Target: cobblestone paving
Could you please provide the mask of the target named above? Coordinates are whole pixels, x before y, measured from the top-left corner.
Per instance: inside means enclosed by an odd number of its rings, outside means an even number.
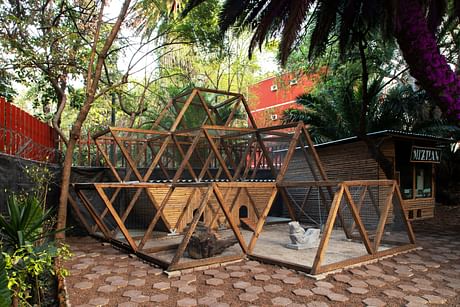
[[[460,233],[452,231],[432,232],[416,232],[419,245],[424,249],[384,259],[378,262],[350,269],[331,275],[320,281],[316,281],[296,272],[274,266],[266,265],[253,261],[243,261],[225,266],[217,266],[198,271],[192,271],[169,279],[161,270],[90,238],[69,238],[68,242],[75,256],[65,264],[71,274],[66,280],[70,302],[73,307],[82,306],[265,306],[415,306],[431,305],[460,306]]]

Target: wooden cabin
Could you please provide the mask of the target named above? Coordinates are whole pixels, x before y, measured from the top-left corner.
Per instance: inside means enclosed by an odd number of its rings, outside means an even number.
[[[432,218],[434,214],[436,185],[434,179],[435,165],[441,161],[441,147],[450,144],[452,140],[429,135],[388,130],[368,134],[380,147],[384,155],[393,165],[393,178],[398,180],[406,215],[411,220],[418,220]],[[351,137],[326,143],[315,145],[318,154],[324,166],[329,180],[359,180],[388,179],[378,164],[369,152],[367,145],[356,137]],[[305,162],[298,148],[292,162],[294,166],[287,173],[286,178],[305,178],[313,180],[310,174],[306,174],[301,166]],[[308,213],[318,218],[314,208]]]

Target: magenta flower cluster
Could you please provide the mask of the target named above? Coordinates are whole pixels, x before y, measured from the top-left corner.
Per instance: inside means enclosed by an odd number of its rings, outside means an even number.
[[[450,67],[447,62],[446,58],[440,53],[434,34],[428,28],[427,23],[421,6],[418,0],[406,0],[404,1],[398,1],[399,6],[398,10],[397,25],[395,33],[398,43],[405,59],[410,68],[411,75],[417,79],[425,90],[433,97],[437,99],[442,110],[449,116],[454,116],[460,120],[460,79]]]

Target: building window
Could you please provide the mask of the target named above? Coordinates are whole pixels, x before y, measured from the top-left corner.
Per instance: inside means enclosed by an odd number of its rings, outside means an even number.
[[[432,169],[433,165],[432,163],[416,162],[410,162],[411,150],[411,144],[406,142],[395,142],[396,166],[396,170],[399,174],[399,183],[402,196],[403,199],[429,198],[433,197]],[[414,215],[419,213],[414,212]]]
[[[296,85],[298,83],[297,79],[292,79],[291,81],[290,79],[289,85],[292,86]]]
[[[425,198],[432,197],[432,165],[430,164],[418,163],[414,165],[415,171],[415,184],[416,198]]]
[[[273,92],[278,90],[278,89],[277,85],[272,85],[270,88],[271,91]]]
[[[270,116],[271,120],[277,120],[278,119],[278,115],[277,114],[273,114],[271,115]]]
[[[410,164],[404,164],[406,165],[401,165],[399,170],[400,174],[400,188],[402,195],[403,199],[412,199],[413,197],[413,178],[412,173],[413,175],[412,165]]]

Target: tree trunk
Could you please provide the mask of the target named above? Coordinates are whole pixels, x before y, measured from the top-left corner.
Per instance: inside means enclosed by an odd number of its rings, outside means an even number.
[[[401,50],[404,58],[410,69],[410,73],[431,96],[438,100],[439,105],[445,114],[449,117],[456,120],[460,119],[460,79],[451,68],[448,64],[446,59],[440,52],[434,35],[429,29],[421,6],[418,0],[408,0],[404,1],[397,1],[397,16],[394,34]]]
[[[71,137],[68,142],[67,145],[64,162],[62,167],[61,182],[61,188],[59,202],[59,208],[57,218],[57,222],[56,229],[60,230],[66,227],[67,209],[67,204],[69,192],[69,188],[71,172],[73,156],[73,152],[77,139],[71,135]],[[55,236],[57,240],[61,240],[65,238],[65,232],[58,232]]]

